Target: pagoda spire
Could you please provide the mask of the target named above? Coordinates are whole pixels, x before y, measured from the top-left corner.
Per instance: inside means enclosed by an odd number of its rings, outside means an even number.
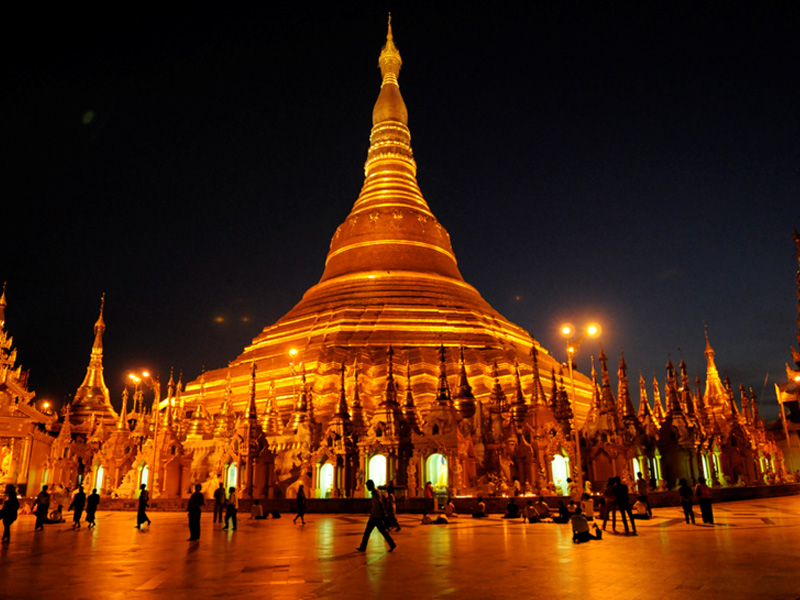
[[[411,135],[408,126],[408,111],[399,88],[399,75],[403,60],[394,40],[390,19],[388,24],[386,41],[378,60],[381,76],[381,87],[372,114],[372,126],[363,187],[347,219],[338,229],[333,238],[320,284],[334,278],[357,273],[371,272],[382,278],[390,273],[425,272],[463,282],[448,234],[432,213],[420,190],[416,177],[417,167],[411,146]]]
[[[93,414],[99,417],[106,416],[113,422],[119,417],[111,404],[109,391],[104,381],[103,372],[103,337],[106,327],[103,315],[104,311],[105,293],[101,297],[99,316],[94,326],[94,339],[91,352],[89,365],[84,380],[74,396],[72,411],[73,415],[77,420],[79,425],[89,419]]]
[[[117,427],[118,430],[123,430],[128,428],[127,417],[127,410],[128,398],[129,396],[127,387],[124,387],[122,395],[122,405],[118,420]]]
[[[546,399],[540,376],[538,362],[538,351],[535,344],[532,344],[530,354],[532,361],[532,388],[531,405],[534,407],[542,406],[546,404]]]
[[[621,354],[618,370],[618,396],[623,418],[626,418],[636,416],[636,414],[630,394],[627,376],[627,365],[624,359],[624,354]]]
[[[511,411],[512,419],[519,427],[524,423],[528,408],[522,388],[519,366],[518,362],[515,360],[515,395],[511,405]]]
[[[5,325],[5,309],[7,308],[6,293],[6,282],[3,283],[2,293],[0,296],[0,329],[3,329]]]
[[[463,418],[469,418],[473,417],[476,411],[476,401],[467,375],[464,356],[464,349],[462,345],[460,348],[460,367],[458,381],[456,389],[453,395],[455,406]]]
[[[446,353],[444,345],[441,345],[439,351],[440,355],[439,376],[439,383],[437,397],[436,401],[439,406],[446,407],[452,407],[452,397],[447,378],[446,363]]]
[[[648,398],[647,396],[646,383],[640,370],[639,384],[640,394],[640,400],[638,416],[642,420],[653,417]]]
[[[666,416],[664,408],[662,404],[659,383],[654,372],[653,379],[654,400],[653,407],[653,415],[659,424],[663,422]]]
[[[386,407],[399,407],[399,403],[397,399],[397,387],[393,375],[393,360],[394,352],[391,344],[388,349],[387,356],[388,363],[387,368],[387,377],[383,401],[378,405],[383,408]]]
[[[339,418],[343,422],[350,422],[350,417],[346,397],[346,370],[345,363],[342,361],[340,372],[340,395],[334,416]]]
[[[351,413],[351,419],[353,423],[354,431],[357,435],[360,435],[368,429],[368,424],[360,398],[358,377],[359,367],[358,363],[356,360],[353,371],[354,373],[353,398]]]
[[[416,408],[412,390],[410,362],[406,362],[406,378],[407,382],[406,391],[406,397],[403,409],[403,416],[411,431],[419,434],[422,430],[422,420]]]

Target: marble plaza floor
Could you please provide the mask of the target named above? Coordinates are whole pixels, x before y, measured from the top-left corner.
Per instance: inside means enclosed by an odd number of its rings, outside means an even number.
[[[518,521],[502,521],[498,515],[484,521],[461,517],[446,525],[420,525],[417,515],[400,515],[402,531],[394,535],[399,548],[390,554],[376,530],[366,553],[355,552],[366,522],[365,515],[308,515],[306,526],[292,524],[292,514],[277,520],[253,521],[241,518],[236,533],[213,528],[210,514],[204,513],[200,542],[189,542],[185,513],[151,513],[152,527],[143,533],[134,528],[135,512],[99,512],[97,529],[73,531],[68,524],[49,525],[44,532],[33,534],[33,516],[22,516],[13,527],[11,545],[0,548],[0,598],[39,598],[134,599],[145,598],[404,598],[547,598],[679,600],[712,599],[800,599],[800,497],[786,497],[715,505],[715,526],[685,525],[680,508],[658,508],[652,521],[638,521],[638,537],[607,534],[602,541],[573,545],[569,525],[541,524],[525,525]]]

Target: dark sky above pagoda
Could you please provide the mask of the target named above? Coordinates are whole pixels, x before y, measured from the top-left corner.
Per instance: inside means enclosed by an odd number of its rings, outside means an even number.
[[[773,381],[782,380],[795,330],[795,259],[792,229],[800,226],[800,110],[798,11],[794,3],[597,3],[557,2],[524,9],[507,4],[458,9],[392,6],[395,39],[405,62],[400,76],[423,195],[450,233],[462,273],[498,311],[527,330],[563,360],[559,323],[600,321],[604,328],[602,343],[614,366],[622,349],[632,376],[663,377],[666,359],[687,360],[691,379],[705,371],[703,323],[707,325],[720,372],[761,394],[766,373],[770,375],[761,411],[774,414]],[[380,86],[377,57],[385,38],[386,6],[370,2],[367,8],[237,8],[201,3],[182,9],[137,3],[113,9],[107,4],[43,10],[38,6],[8,15],[2,40],[3,246],[2,279],[8,282],[6,324],[38,394],[61,399],[75,392],[86,371],[101,292],[106,292],[106,378],[117,405],[126,369],[148,367],[167,378],[171,364],[193,379],[202,367],[224,367],[258,332],[288,311],[321,275],[330,237],[348,213],[361,187],[373,107]],[[579,350],[578,365],[584,371],[599,345],[591,340]]]

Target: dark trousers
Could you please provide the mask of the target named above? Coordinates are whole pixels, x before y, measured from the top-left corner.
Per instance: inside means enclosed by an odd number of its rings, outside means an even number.
[[[231,520],[232,522],[232,529],[236,531],[237,525],[237,509],[232,505],[228,505],[225,516],[225,528],[231,528]]]
[[[365,529],[360,546],[361,549],[366,549],[368,541],[373,529],[377,528],[391,548],[394,548],[396,545],[386,528],[384,523],[384,519],[382,518],[370,516]]]
[[[625,516],[629,517],[631,527],[636,534],[636,528],[633,517],[632,510],[630,504],[619,504],[618,507],[620,514],[624,527],[626,534],[629,532],[628,520]]]
[[[693,525],[695,522],[695,516],[693,510],[691,501],[681,500],[681,505],[683,509],[685,518],[687,525],[690,521]]]
[[[711,503],[711,499],[705,498],[700,498],[699,503],[703,522],[705,523],[714,524],[713,511]]]
[[[652,517],[652,510],[650,505],[648,496],[646,495],[641,495],[643,496],[638,496],[637,499],[645,505],[647,510],[647,514]]]
[[[606,501],[604,509],[604,515],[602,527],[604,531],[609,517],[610,515],[612,519],[612,529],[615,530],[616,528],[616,521],[617,503],[610,501]]]
[[[198,509],[192,509],[188,511],[188,516],[190,536],[190,540],[195,540],[199,539],[200,535],[201,511]]]
[[[225,507],[224,503],[215,503],[214,507],[213,522],[214,523],[220,522],[221,523],[223,522],[223,518],[224,508]]]
[[[47,519],[47,513],[46,509],[44,511],[38,510],[36,513],[35,529],[43,529],[44,524]]]
[[[13,521],[10,522],[3,519],[3,530],[2,541],[9,541],[10,539],[10,528]]]

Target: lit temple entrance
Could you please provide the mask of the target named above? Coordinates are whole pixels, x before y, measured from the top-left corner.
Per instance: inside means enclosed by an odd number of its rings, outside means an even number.
[[[438,491],[445,491],[448,485],[448,466],[446,457],[441,454],[437,453],[432,455],[427,459],[426,466],[427,480],[431,482],[434,488]]]
[[[387,476],[387,460],[385,456],[381,454],[373,456],[369,461],[368,466],[368,479],[372,480],[376,486],[382,486],[386,484]]]
[[[104,475],[104,470],[103,466],[98,466],[96,470],[94,486],[98,491],[98,493],[102,491],[102,486]]]
[[[237,487],[238,479],[238,469],[235,463],[229,463],[226,473],[226,490],[232,487],[235,488]]]
[[[553,481],[557,489],[561,495],[568,495],[568,485],[566,480],[570,477],[569,458],[561,455],[555,455],[551,463],[552,467]]]
[[[147,485],[149,480],[149,468],[146,464],[142,466],[140,473],[140,486],[143,485]]]
[[[334,465],[330,463],[326,463],[320,468],[319,477],[319,491],[320,497],[325,498],[331,497],[334,480]]]

